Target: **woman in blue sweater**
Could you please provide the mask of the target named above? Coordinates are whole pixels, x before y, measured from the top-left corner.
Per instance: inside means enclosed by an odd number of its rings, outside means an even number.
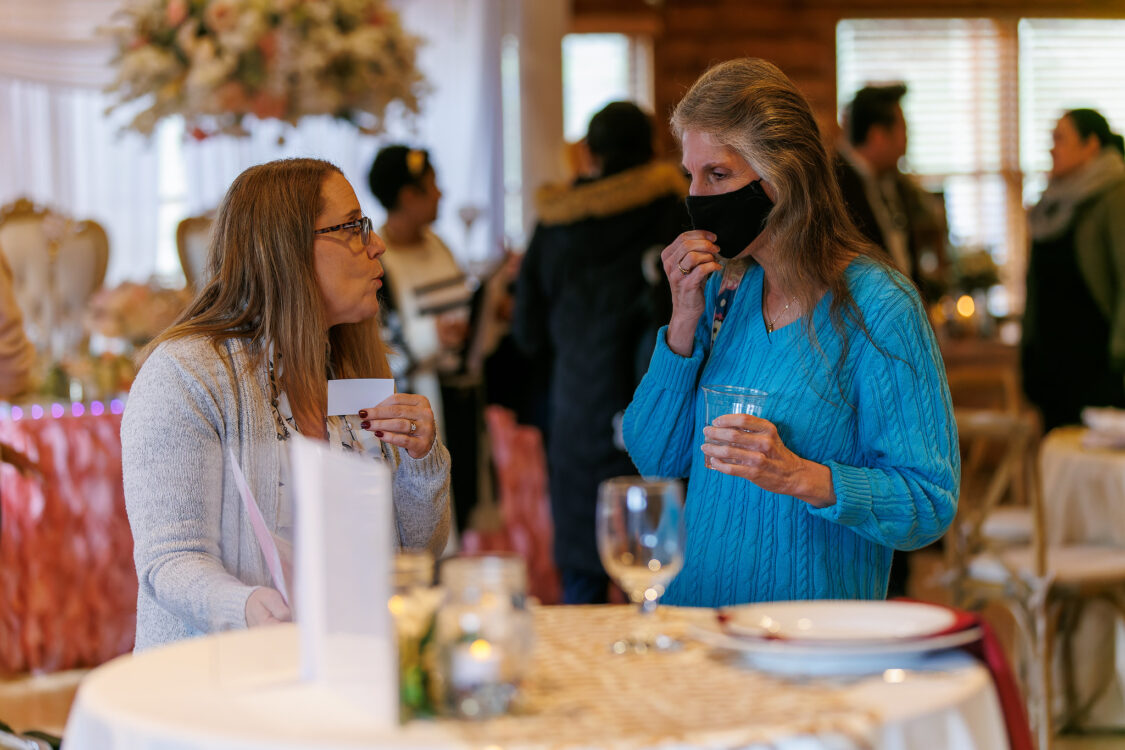
[[[689,476],[686,504],[687,544],[684,569],[667,589],[666,603],[712,607],[756,601],[823,598],[877,599],[885,596],[892,550],[921,548],[941,537],[955,514],[960,472],[957,434],[941,357],[917,293],[859,234],[847,215],[810,107],[791,82],[773,64],[750,58],[726,62],[704,73],[676,108],[671,123],[683,146],[683,164],[692,179],[688,205],[695,228],[679,236],[661,255],[674,297],[670,324],[660,331],[650,366],[625,414],[624,433],[630,455],[643,475]],[[764,416],[725,415],[706,426],[701,386],[713,384],[745,386],[768,392]]]

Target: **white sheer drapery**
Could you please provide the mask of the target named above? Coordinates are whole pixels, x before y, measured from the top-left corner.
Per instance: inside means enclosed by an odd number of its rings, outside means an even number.
[[[95,34],[95,29],[107,22],[117,3],[106,0],[53,1],[0,0],[0,165],[0,205],[25,196],[80,219],[94,218],[106,228],[112,248],[107,283],[127,277],[145,277],[152,273],[157,221],[157,154],[145,140],[135,135],[117,135],[124,118],[103,115],[109,100],[100,90],[111,78],[108,62],[113,51],[105,39]]]
[[[414,0],[398,3],[405,27],[426,39],[418,62],[433,89],[423,102],[423,114],[414,122],[392,121],[386,134],[376,137],[362,135],[352,126],[326,118],[306,118],[296,130],[274,122],[253,123],[250,138],[217,137],[184,146],[188,211],[195,214],[216,206],[233,178],[249,165],[287,156],[311,156],[337,163],[352,184],[366,212],[380,225],[385,213],[367,189],[367,173],[378,147],[398,142],[429,149],[444,196],[436,229],[462,261],[485,260],[497,251],[502,235],[499,122],[500,107],[498,50],[503,4],[492,0]],[[471,204],[484,210],[474,227],[468,243],[456,209]]]
[[[0,165],[0,205],[23,195],[79,218],[93,218],[106,226],[112,249],[106,284],[179,270],[170,249],[175,219],[215,207],[234,176],[251,164],[292,155],[318,156],[338,164],[355,187],[363,207],[378,221],[383,215],[367,188],[367,171],[376,150],[386,143],[403,142],[430,148],[445,195],[437,229],[464,263],[496,258],[503,238],[503,206],[500,74],[500,39],[505,32],[521,38],[521,148],[524,205],[537,185],[561,176],[561,38],[567,15],[562,0],[397,0],[406,27],[427,39],[419,61],[433,88],[414,124],[395,122],[380,138],[360,135],[352,126],[325,118],[307,118],[296,130],[273,122],[253,123],[250,138],[215,137],[199,142],[179,140],[174,122],[171,143],[118,132],[126,117],[103,114],[111,99],[100,90],[112,77],[110,44],[95,31],[109,21],[120,0],[0,0]],[[468,237],[457,210],[468,204],[483,210]]]
[[[111,251],[106,283],[111,284],[124,278],[147,278],[154,270],[154,251],[157,230],[158,200],[156,185],[159,164],[155,150],[138,135],[117,135],[121,118],[104,118],[105,97],[97,90],[57,86],[0,78],[0,147],[4,155],[0,160],[0,205],[24,196],[79,219],[95,219],[107,230]]]

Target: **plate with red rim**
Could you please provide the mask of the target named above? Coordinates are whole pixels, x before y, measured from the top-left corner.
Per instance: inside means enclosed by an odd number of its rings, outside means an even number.
[[[719,609],[713,623],[699,623],[692,630],[692,636],[705,644],[737,654],[755,668],[778,673],[812,675],[872,673],[893,666],[904,666],[931,653],[970,644],[981,637],[980,630],[949,608],[919,602],[818,600],[797,602],[772,602]]]

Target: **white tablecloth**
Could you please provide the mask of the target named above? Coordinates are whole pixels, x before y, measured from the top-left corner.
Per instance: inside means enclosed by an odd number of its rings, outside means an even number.
[[[548,607],[536,611],[536,649],[525,691],[524,713],[484,722],[415,721],[391,730],[379,729],[364,710],[346,697],[297,681],[297,629],[292,625],[220,634],[116,660],[92,672],[81,686],[65,732],[67,750],[220,750],[366,748],[611,747],[618,748],[668,747],[826,749],[929,750],[933,748],[992,750],[1006,747],[1006,733],[989,673],[961,651],[930,657],[927,668],[865,678],[857,682],[787,681],[751,671],[695,642],[676,653],[620,656],[608,653],[608,643],[628,630],[633,613],[625,607]],[[707,611],[662,610],[667,632],[674,632]]]
[[[1047,539],[1050,545],[1070,543],[1125,545],[1125,451],[1102,448],[1083,448],[1082,437],[1088,430],[1080,427],[1065,427],[1051,431],[1042,441],[1040,457]]]
[[[1039,451],[1046,538],[1049,545],[1081,543],[1125,547],[1125,451],[1082,446],[1085,427],[1064,427],[1053,430],[1044,437]],[[1089,727],[1125,727],[1125,666],[1121,663],[1125,654],[1125,630],[1110,606],[1100,602],[1091,602],[1073,637],[1076,685],[1080,703],[1101,692],[1102,696],[1083,725]],[[1057,709],[1061,710],[1062,690],[1056,690]]]

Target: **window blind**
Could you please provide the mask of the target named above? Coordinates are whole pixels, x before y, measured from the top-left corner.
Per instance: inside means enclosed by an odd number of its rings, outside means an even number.
[[[910,171],[926,175],[974,174],[999,171],[1003,167],[1000,131],[1002,92],[1001,78],[1005,53],[1000,25],[987,19],[880,19],[840,21],[837,30],[837,88],[841,109],[862,86],[872,83],[902,81],[909,87],[903,105],[910,136],[906,161]]]
[[[1020,162],[1028,181],[1027,202],[1033,204],[1045,183],[1045,174],[1050,168],[1051,133],[1059,117],[1067,110],[1085,107],[1096,109],[1106,117],[1115,133],[1125,131],[1125,87],[1121,84],[1125,71],[1125,20],[1057,19],[1024,19],[1019,25]]]
[[[902,168],[916,175],[923,186],[944,195],[953,255],[978,248],[988,249],[999,264],[1008,264],[1002,272],[1009,286],[1009,298],[1018,303],[1022,281],[1023,212],[1020,205],[1021,181],[1019,173],[1015,25],[991,19],[847,19],[837,25],[837,89],[840,111],[863,85],[901,81],[909,87],[902,104],[908,127],[908,149]]]

